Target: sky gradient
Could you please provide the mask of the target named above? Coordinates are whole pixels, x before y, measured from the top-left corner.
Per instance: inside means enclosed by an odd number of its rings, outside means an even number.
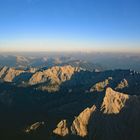
[[[140,51],[140,1],[138,0],[0,0],[0,51],[59,51],[64,50],[69,51],[71,50],[84,51]]]

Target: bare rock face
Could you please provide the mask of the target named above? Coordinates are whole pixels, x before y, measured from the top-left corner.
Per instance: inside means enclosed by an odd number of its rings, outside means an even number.
[[[65,136],[69,134],[69,129],[68,128],[67,121],[65,120],[63,120],[59,122],[56,129],[54,130],[53,131],[54,134],[61,136]]]
[[[123,79],[117,86],[115,89],[116,90],[122,89],[128,87],[128,81],[125,79]]]
[[[101,111],[103,111],[103,113],[111,114],[115,114],[119,113],[124,106],[125,106],[125,102],[129,99],[129,96],[128,95],[113,91],[111,88],[107,88],[105,97],[104,98],[101,108]]]
[[[91,108],[87,108],[82,112],[80,113],[78,117],[77,116],[73,122],[72,126],[71,127],[72,134],[75,134],[79,136],[83,137],[87,136],[88,132],[87,128],[88,126],[89,120],[92,113],[96,110],[96,106],[94,104]]]
[[[80,68],[76,68],[69,65],[65,66],[56,66],[46,70],[37,72],[30,78],[29,83],[30,85],[34,85],[42,83],[46,83],[44,85],[40,85],[42,86],[38,88],[44,90],[45,90],[49,92],[55,92],[59,90],[59,85],[63,82],[68,81],[66,80],[70,80],[70,79],[75,72],[79,72],[80,70]]]
[[[88,125],[88,136],[89,140],[111,140],[109,139],[118,140],[136,140],[140,138],[139,130],[140,128],[139,118],[140,116],[140,98],[137,96],[129,96],[125,94],[114,91],[110,88],[107,88],[104,99],[103,98],[103,103],[102,103],[100,108],[96,111],[94,115],[90,116],[90,121]]]
[[[8,67],[4,66],[6,67],[1,68],[0,71],[0,78],[2,78],[2,77],[5,73],[7,71]]]
[[[5,67],[0,71],[0,75],[3,80],[7,82],[12,82],[14,78],[24,72],[24,70],[17,70],[13,68],[9,68]]]
[[[75,68],[69,65],[68,66],[64,66],[62,67],[56,66],[46,70],[37,72],[32,76],[29,82],[29,84],[34,85],[40,83],[42,83],[46,81],[50,81],[52,83],[60,83],[70,79],[71,77],[74,73],[75,72],[79,70],[78,68]]]
[[[25,129],[25,133],[29,133],[35,131],[41,127],[44,126],[45,123],[43,122],[37,122],[29,126]]]
[[[107,87],[112,79],[112,77],[107,77],[109,78],[101,82],[96,83],[96,84],[91,87],[90,92],[94,92],[95,91],[100,92],[104,90],[105,88],[106,87]]]
[[[91,108],[87,108],[79,114],[79,116],[75,118],[71,126],[70,127],[70,132],[67,125],[66,120],[61,121],[53,132],[58,135],[63,136],[67,136],[65,135],[71,136],[71,134],[74,136],[78,136],[82,138],[87,138],[90,140],[106,140],[111,139],[118,140],[118,139],[122,140],[126,139],[127,140],[133,140],[131,139],[138,140],[135,138],[140,137],[139,133],[140,125],[139,121],[140,111],[140,98],[136,96],[129,96],[125,94],[121,93],[115,91],[110,88],[107,88],[106,91],[105,95],[103,99],[102,103],[97,106],[93,105]]]
[[[45,70],[38,70],[38,71],[35,69],[24,70],[12,68],[4,67],[0,69],[0,80],[3,82],[13,82],[18,85],[20,83],[21,86],[25,86],[25,82],[27,86],[37,85],[37,89],[43,90],[50,92],[56,92],[58,91],[61,84],[62,83],[71,79],[72,75],[73,75],[77,72],[80,72],[82,69],[78,67],[73,67],[69,65],[65,65],[67,66],[55,66]],[[25,80],[25,76],[27,77]]]

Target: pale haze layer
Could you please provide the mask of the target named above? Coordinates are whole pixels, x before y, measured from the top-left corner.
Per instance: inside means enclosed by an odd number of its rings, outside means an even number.
[[[140,1],[138,0],[73,0],[21,0],[1,0],[0,3],[0,51],[65,51],[100,51],[111,52],[115,51],[122,52],[140,52]]]

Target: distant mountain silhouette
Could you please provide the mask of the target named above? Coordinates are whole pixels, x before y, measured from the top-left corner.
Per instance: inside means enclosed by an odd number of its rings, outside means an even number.
[[[27,69],[33,68],[40,69],[42,68],[43,69],[49,68],[55,66],[60,66],[71,65],[73,67],[80,67],[87,70],[92,71],[101,71],[105,69],[99,64],[97,64],[86,61],[79,59],[77,59],[73,57],[56,57],[58,56],[51,58],[53,57],[45,56],[40,57],[34,56],[34,57],[18,55],[0,55],[0,66],[3,67],[3,66],[12,67],[24,70]]]

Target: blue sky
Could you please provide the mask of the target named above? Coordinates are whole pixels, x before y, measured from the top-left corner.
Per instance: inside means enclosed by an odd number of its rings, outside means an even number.
[[[22,47],[34,49],[41,45],[42,50],[49,49],[53,48],[57,50],[60,46],[61,49],[77,48],[81,49],[85,48],[89,48],[95,50],[99,48],[103,50],[107,50],[116,48],[116,44],[122,44],[117,46],[120,50],[123,46],[123,50],[128,49],[132,50],[131,45],[127,45],[131,43],[135,50],[139,49],[140,29],[140,0],[0,0],[0,50],[7,48],[7,50],[11,49],[15,49],[20,50]],[[135,42],[135,45],[132,44]]]

